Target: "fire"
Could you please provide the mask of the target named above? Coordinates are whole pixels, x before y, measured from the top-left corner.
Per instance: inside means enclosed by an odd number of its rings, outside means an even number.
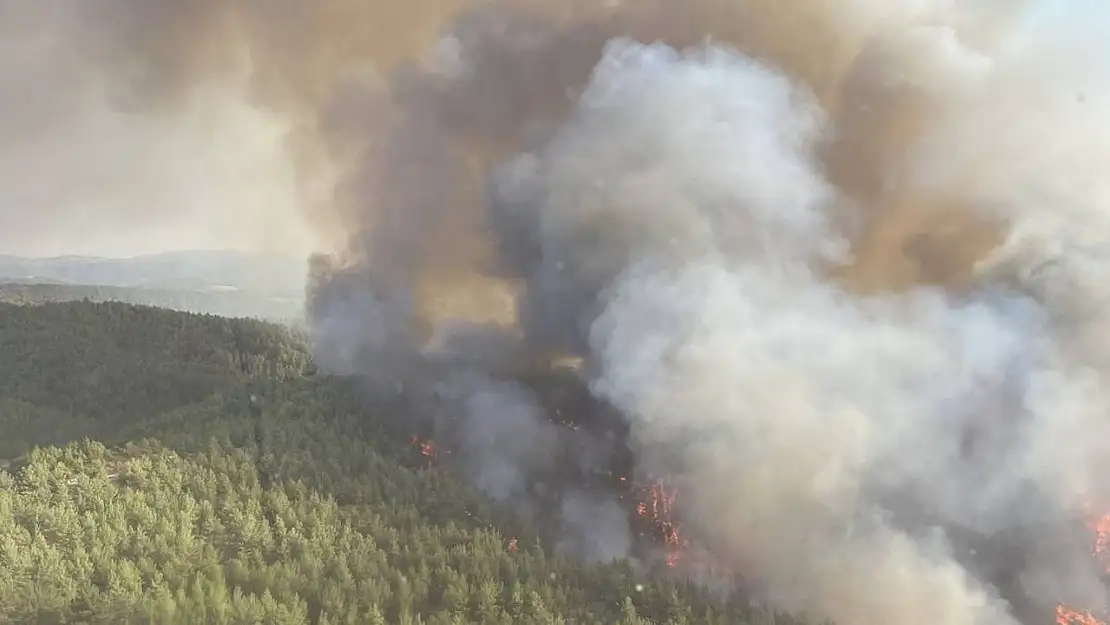
[[[414,445],[418,448],[420,454],[426,458],[433,459],[438,455],[438,450],[434,442],[427,440],[421,440],[416,436],[414,435],[411,440]]]
[[[640,487],[645,490],[644,497],[637,503],[637,514],[651,523],[653,529],[662,539],[666,552],[665,561],[668,566],[673,567],[677,565],[680,559],[682,550],[688,543],[680,537],[680,525],[672,518],[672,510],[677,493],[675,489],[668,488],[663,480],[656,479],[649,487]]]
[[[1093,551],[1106,570],[1110,571],[1110,513],[1093,518],[1087,522],[1088,527],[1094,535]]]
[[[1088,519],[1086,525],[1093,535],[1092,544],[1092,552],[1105,572],[1110,572],[1110,514],[1099,515],[1094,513],[1091,505],[1087,503],[1084,507]],[[1106,625],[1105,621],[1101,620],[1088,611],[1078,611],[1064,605],[1057,605],[1056,610],[1056,625]]]
[[[1061,605],[1056,606],[1056,625],[1104,625],[1103,622],[1096,618],[1089,612],[1080,612]]]

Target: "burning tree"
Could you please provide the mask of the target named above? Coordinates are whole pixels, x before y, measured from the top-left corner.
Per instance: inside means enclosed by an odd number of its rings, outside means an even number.
[[[1087,519],[1087,527],[1092,533],[1092,554],[1097,560],[1102,570],[1110,574],[1110,514],[1104,514],[1100,515],[1094,512],[1091,505],[1087,504],[1083,506]],[[1079,610],[1062,604],[1056,606],[1056,625],[1105,625],[1110,609],[1104,605],[1100,610],[1102,618],[1096,617],[1091,611]]]

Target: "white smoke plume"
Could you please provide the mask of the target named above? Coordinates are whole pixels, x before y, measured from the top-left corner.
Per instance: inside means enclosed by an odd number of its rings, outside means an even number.
[[[587,356],[596,360],[594,387],[628,416],[641,464],[678,477],[700,535],[756,576],[775,606],[840,623],[1007,623],[1013,610],[954,541],[962,529],[990,536],[1020,531],[1032,555],[1017,583],[1034,602],[1066,598],[1100,606],[1106,600],[1093,565],[1083,565],[1089,546],[1070,525],[1077,501],[1105,501],[1107,418],[1103,337],[1105,290],[1098,247],[1105,240],[1103,183],[1091,160],[1105,153],[1107,118],[1085,100],[1103,97],[1098,65],[1081,57],[1060,67],[1050,22],[1007,34],[981,50],[961,41],[952,22],[912,24],[880,45],[914,54],[860,55],[862,71],[876,71],[912,95],[887,112],[864,96],[856,105],[892,116],[912,114],[914,104],[932,110],[915,116],[916,132],[873,166],[880,200],[856,196],[828,173],[844,144],[893,140],[886,136],[844,137],[808,84],[728,48],[710,45],[686,51],[618,42],[611,44],[569,119],[540,151],[520,156],[498,173],[502,215],[524,217],[532,226],[529,296],[575,302],[568,338],[588,337]],[[956,270],[967,274],[960,288],[922,275],[894,290],[871,281],[865,294],[850,284],[868,268],[866,255],[852,255],[852,245],[898,215],[900,195],[944,221],[932,198],[956,203],[965,228],[994,224],[1001,244]],[[953,242],[935,241],[936,254],[959,253],[958,231]],[[542,300],[532,310],[554,309]]]
[[[410,25],[396,41],[359,27],[387,14],[372,2],[329,0],[313,4],[189,1],[161,11],[131,0],[98,0],[98,18],[65,23],[110,85],[128,85],[150,115],[174,117],[235,67],[248,77],[250,103],[288,122],[288,151],[298,168],[298,201],[321,230],[339,233],[339,255],[315,259],[308,293],[318,361],[330,371],[363,376],[375,393],[407,396],[414,416],[454,446],[455,464],[481,488],[528,515],[552,497],[565,532],[561,545],[600,560],[628,555],[634,544],[620,505],[594,491],[549,488],[560,467],[597,468],[615,451],[612,435],[552,426],[541,397],[513,379],[518,367],[576,356],[595,396],[619,410],[639,475],[665,475],[678,484],[686,533],[761,600],[792,613],[845,625],[997,625],[1045,623],[1057,601],[1096,609],[1108,600],[1083,525],[1084,506],[1110,510],[1110,337],[1109,191],[1103,169],[1110,160],[1110,78],[1104,40],[1110,9],[1084,0],[797,0],[657,0],[639,3],[427,3],[396,21]]]
[[[627,415],[641,464],[678,477],[700,535],[756,577],[776,606],[839,623],[1007,623],[1016,617],[975,556],[958,553],[961,529],[989,536],[1019,531],[1032,555],[1017,584],[1035,602],[1071,599],[1099,606],[1106,600],[1093,565],[1083,565],[1089,546],[1070,525],[1077,501],[1103,501],[1108,428],[1101,343],[1105,296],[1097,248],[1104,238],[1102,182],[1088,161],[1105,152],[1107,119],[1083,101],[1101,96],[1097,72],[1039,73],[1054,65],[1040,32],[1017,30],[985,49],[972,49],[944,23],[911,25],[883,45],[913,48],[912,64],[898,54],[858,57],[914,96],[889,112],[863,98],[880,115],[905,115],[922,101],[932,110],[915,118],[916,133],[874,166],[880,200],[856,196],[830,176],[841,142],[891,140],[885,136],[844,137],[808,84],[728,48],[710,45],[679,53],[669,47],[611,43],[570,118],[541,150],[520,156],[499,172],[500,213],[532,224],[529,296],[575,302],[568,338],[588,337],[585,355],[596,360],[594,388]],[[921,275],[908,283],[852,288],[851,279],[873,269],[851,246],[898,215],[897,195],[924,204],[935,196],[956,203],[966,227],[996,224],[1001,244],[956,270],[967,274],[959,287]],[[953,242],[935,241],[936,254],[959,253],[958,231]],[[541,300],[533,309],[548,312],[554,308]]]

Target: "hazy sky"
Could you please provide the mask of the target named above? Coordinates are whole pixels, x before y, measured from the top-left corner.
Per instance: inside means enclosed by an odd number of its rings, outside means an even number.
[[[46,72],[52,55],[34,56],[26,45],[12,54],[0,54],[0,252],[27,255],[81,254],[128,255],[169,249],[229,247],[305,251],[312,247],[307,228],[298,215],[291,168],[282,145],[282,126],[277,120],[242,103],[234,92],[212,92],[196,110],[185,115],[157,116],[130,114],[110,105],[99,93],[94,79],[79,66],[61,63],[54,74]],[[8,50],[20,48],[9,41]]]
[[[399,9],[392,2],[336,0],[309,9],[285,2],[187,0],[172,2],[133,0],[0,0],[0,252],[25,255],[90,254],[118,256],[181,248],[240,248],[303,254],[316,248],[311,214],[298,194],[285,123],[289,108],[252,108],[245,97],[246,69],[237,76],[230,60],[249,54],[262,70],[284,75],[288,66],[298,72],[293,93],[339,65],[325,43],[346,47],[373,65],[396,62],[428,42],[445,14],[453,13],[462,0],[416,0]],[[226,26],[248,12],[268,30],[261,34]],[[134,105],[132,90],[148,100]],[[247,45],[250,36],[268,39]]]
[[[0,150],[0,252],[28,255],[80,254],[129,255],[169,249],[229,247],[304,252],[311,248],[310,231],[298,216],[291,168],[281,147],[280,125],[243,105],[224,104],[208,119],[158,119],[130,116],[95,106],[27,140],[24,145]]]

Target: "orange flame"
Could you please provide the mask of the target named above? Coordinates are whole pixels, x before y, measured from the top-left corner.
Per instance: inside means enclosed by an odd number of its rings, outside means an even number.
[[[417,446],[420,454],[426,458],[433,459],[437,456],[438,451],[433,441],[422,441],[415,435],[411,439],[413,444]]]
[[[640,488],[646,491],[642,500],[637,503],[637,514],[651,522],[653,528],[661,537],[666,550],[665,559],[667,566],[672,567],[677,565],[687,541],[680,539],[680,526],[672,518],[672,510],[677,493],[675,489],[668,489],[664,481],[656,479],[650,486]]]
[[[1061,605],[1056,606],[1056,625],[1104,625],[1104,623],[1095,617],[1089,612],[1080,612]]]
[[[1094,535],[1093,547],[1093,551],[1103,565],[1105,570],[1110,571],[1110,514],[1109,514],[1090,519],[1087,525]]]
[[[1086,525],[1093,535],[1091,548],[1093,554],[1098,560],[1104,571],[1110,572],[1110,514],[1099,515],[1094,512],[1091,505],[1087,502],[1083,507],[1088,519]],[[1056,610],[1056,625],[1106,625],[1105,621],[1101,620],[1088,611],[1079,611],[1064,605],[1057,605]]]

